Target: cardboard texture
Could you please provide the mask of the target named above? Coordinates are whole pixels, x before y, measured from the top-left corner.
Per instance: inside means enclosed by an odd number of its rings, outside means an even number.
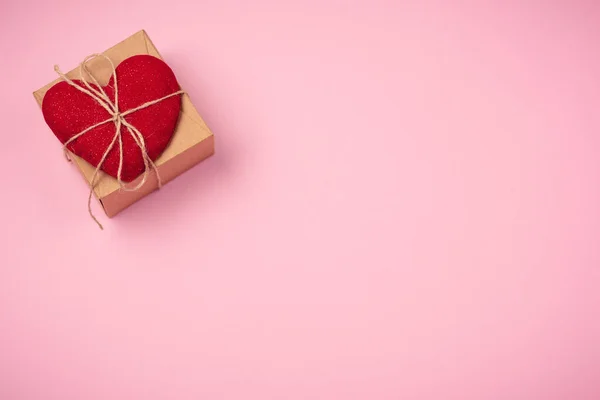
[[[163,185],[214,153],[214,136],[198,113],[187,94],[183,94],[180,115],[176,129],[168,146],[155,162],[159,172]],[[156,175],[152,169],[145,184],[138,191],[121,191],[117,180],[99,170],[94,189],[94,195],[100,202],[107,216],[111,217],[151,192],[158,188]],[[148,54],[162,59],[146,32],[142,30],[102,53],[110,58],[116,66],[128,57],[141,54]],[[106,60],[95,58],[89,62],[88,66],[101,85],[106,85],[110,77],[112,71]],[[70,157],[90,186],[95,167],[69,151]],[[61,80],[58,79],[32,93],[41,109],[44,96],[48,89]],[[79,79],[79,67],[65,74],[72,79]],[[141,176],[127,185],[133,187],[141,180]]]

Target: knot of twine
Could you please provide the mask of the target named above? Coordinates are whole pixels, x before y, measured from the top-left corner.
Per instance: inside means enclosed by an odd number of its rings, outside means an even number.
[[[140,189],[146,182],[151,167],[156,174],[159,189],[162,185],[161,179],[157,167],[148,154],[143,136],[140,131],[126,120],[126,116],[140,110],[151,106],[171,97],[184,94],[183,89],[158,99],[147,102],[137,107],[124,111],[119,111],[118,98],[118,85],[115,66],[110,58],[102,54],[92,54],[84,59],[79,67],[81,81],[86,87],[78,85],[61,72],[58,66],[54,66],[55,72],[66,82],[73,87],[91,97],[107,111],[111,117],[87,128],[73,136],[63,144],[63,150],[67,160],[71,161],[67,152],[67,146],[80,137],[92,130],[100,126],[111,122],[115,124],[115,134],[112,141],[105,151],[92,176],[90,192],[88,198],[88,211],[91,217],[102,230],[102,225],[94,215],[91,208],[91,200],[95,184],[95,180],[105,160],[118,141],[119,147],[119,163],[117,175],[117,180],[121,190],[134,191]],[[123,146],[121,128],[125,127],[140,149],[144,163],[144,170],[142,179],[134,188],[128,188],[121,178],[123,163]],[[102,57],[110,63],[114,85],[114,103],[109,97],[88,68],[86,63],[97,57]],[[97,89],[92,86],[87,80],[85,74],[91,78]]]

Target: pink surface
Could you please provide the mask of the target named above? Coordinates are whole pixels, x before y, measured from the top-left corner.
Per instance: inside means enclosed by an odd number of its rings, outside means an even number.
[[[593,1],[516,2],[282,1],[165,1],[39,2],[8,0],[0,4],[0,23],[3,87],[0,105],[4,151],[2,157],[0,304],[0,400],[252,399],[595,400],[600,399],[600,138],[600,7]],[[112,220],[103,219],[107,230],[101,232],[86,214],[87,189],[76,171],[63,160],[59,143],[46,126],[31,92],[55,77],[52,67],[72,68],[89,53],[103,50],[141,28],[147,30],[217,136],[217,155]]]

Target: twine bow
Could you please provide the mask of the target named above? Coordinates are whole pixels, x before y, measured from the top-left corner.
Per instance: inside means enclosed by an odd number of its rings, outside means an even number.
[[[90,215],[100,228],[104,228],[94,215],[91,209],[91,200],[95,184],[95,180],[105,160],[110,152],[118,141],[119,147],[119,163],[117,175],[117,180],[121,189],[127,191],[135,191],[142,187],[146,182],[151,167],[156,174],[159,189],[162,185],[161,179],[157,167],[148,154],[143,136],[140,131],[127,121],[125,117],[130,114],[158,103],[171,97],[186,93],[181,90],[155,100],[147,102],[137,107],[124,111],[120,111],[118,103],[118,86],[115,66],[110,58],[102,54],[92,54],[84,59],[79,67],[81,83],[85,84],[85,88],[75,83],[60,71],[59,67],[55,64],[54,69],[61,78],[71,86],[93,98],[112,116],[87,128],[73,136],[62,145],[67,160],[71,161],[67,152],[67,146],[74,141],[88,132],[100,126],[111,122],[115,124],[115,134],[112,141],[105,151],[92,176],[90,192],[88,198],[88,211]],[[144,161],[144,170],[142,179],[134,188],[128,188],[121,178],[123,163],[123,146],[121,128],[125,127],[139,147]],[[114,85],[114,103],[109,97],[88,68],[86,63],[97,57],[102,57],[110,63]],[[98,89],[94,88],[86,79],[84,72],[90,77]]]

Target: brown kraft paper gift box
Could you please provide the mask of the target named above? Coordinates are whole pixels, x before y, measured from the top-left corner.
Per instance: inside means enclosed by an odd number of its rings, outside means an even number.
[[[181,110],[177,126],[169,144],[155,162],[163,184],[171,180],[214,153],[214,136],[196,110],[187,93],[182,95]],[[100,170],[93,191],[103,208],[107,216],[111,217],[159,187],[155,172],[150,170],[147,180],[143,186],[137,190],[131,191],[120,190],[117,180]],[[115,66],[127,58],[141,54],[148,54],[162,59],[146,32],[142,30],[102,53],[111,59]],[[88,62],[88,66],[101,85],[106,85],[112,72],[109,63],[99,57]],[[95,167],[69,151],[69,156],[90,186]],[[55,84],[61,80],[57,79],[33,93],[37,103],[41,107],[45,93]],[[77,68],[65,74],[72,79],[79,79],[79,72]],[[141,175],[129,184],[133,187],[142,179]]]

